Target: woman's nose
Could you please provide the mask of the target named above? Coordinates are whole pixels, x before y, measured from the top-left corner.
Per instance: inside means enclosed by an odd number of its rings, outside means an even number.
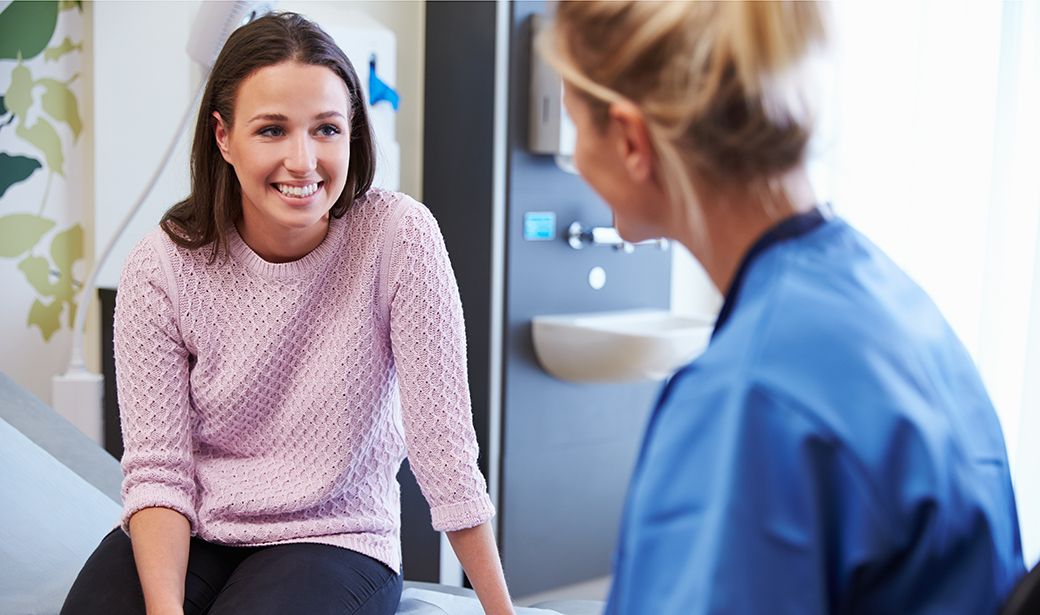
[[[309,136],[304,135],[289,140],[289,149],[286,154],[284,164],[287,170],[296,173],[305,173],[313,170],[316,166],[316,149]]]

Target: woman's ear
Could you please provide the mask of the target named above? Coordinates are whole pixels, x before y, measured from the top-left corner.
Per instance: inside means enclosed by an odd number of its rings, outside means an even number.
[[[212,114],[216,122],[214,130],[214,135],[218,148],[226,162],[232,164],[230,157],[228,142],[229,140],[229,131],[219,112],[215,111]]]
[[[654,154],[646,121],[641,111],[631,102],[623,100],[611,103],[608,110],[609,121],[612,126],[612,132],[616,139],[616,144],[621,161],[633,182],[642,183],[652,180]]]

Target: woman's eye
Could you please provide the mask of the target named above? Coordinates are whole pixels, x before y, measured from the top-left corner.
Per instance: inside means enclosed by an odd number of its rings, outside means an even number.
[[[281,136],[285,133],[282,128],[278,126],[267,126],[258,131],[258,135],[269,137],[276,137]]]
[[[318,133],[322,136],[327,137],[331,137],[340,134],[341,130],[337,126],[330,124],[324,124],[318,128]]]

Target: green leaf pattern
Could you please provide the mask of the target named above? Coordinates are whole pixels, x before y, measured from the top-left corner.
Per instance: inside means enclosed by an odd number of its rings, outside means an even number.
[[[63,56],[73,51],[83,51],[82,43],[73,43],[70,37],[65,37],[60,46],[48,48],[44,52],[44,59],[50,62],[58,60]]]
[[[45,304],[38,299],[33,302],[28,318],[27,323],[29,326],[35,325],[40,329],[45,341],[49,341],[52,336],[60,327],[60,318],[63,306],[60,302],[55,301]]]
[[[62,279],[68,279],[70,288],[72,281],[72,268],[75,262],[84,256],[84,240],[82,227],[77,224],[55,236],[51,243],[51,257],[61,275]]]
[[[64,157],[61,146],[61,140],[55,128],[44,117],[39,117],[33,127],[28,127],[25,122],[19,122],[16,129],[16,134],[23,139],[31,144],[43,153],[48,167],[51,171],[59,175],[63,175]]]
[[[35,256],[28,256],[18,264],[18,268],[26,277],[37,293],[43,296],[52,296],[55,292],[55,284],[50,281],[50,265],[46,258]]]
[[[66,84],[54,79],[46,78],[34,80],[29,69],[21,63],[12,70],[10,85],[5,95],[5,103],[18,119],[16,134],[39,150],[44,156],[49,170],[59,175],[64,175],[64,158],[60,136],[51,122],[40,115],[30,127],[27,120],[28,112],[34,101],[32,95],[35,88],[40,87],[44,90],[41,102],[43,111],[52,118],[68,125],[72,132],[74,140],[78,140],[79,135],[82,130],[82,123],[76,98]]]
[[[32,105],[32,90],[33,82],[30,70],[20,63],[12,69],[10,83],[7,91],[5,95],[5,102],[7,109],[17,116],[25,116]]]
[[[67,326],[73,327],[77,307],[76,300],[76,288],[78,284],[74,279],[72,270],[75,263],[83,258],[83,228],[77,224],[54,236],[51,242],[50,254],[56,269],[52,269],[50,260],[39,256],[28,256],[18,263],[18,267],[38,295],[49,300],[45,303],[39,300],[35,300],[28,319],[28,324],[37,326],[47,341],[60,326],[60,316],[64,310],[67,315]]]
[[[82,52],[83,44],[65,35],[59,44],[49,47],[57,25],[59,11],[83,10],[81,2],[74,0],[15,1],[0,11],[0,59],[14,63],[0,62],[0,70],[10,71],[9,85],[6,92],[0,92],[0,128],[14,121],[14,136],[41,153],[42,161],[30,156],[0,152],[0,201],[7,195],[9,188],[28,179],[39,169],[45,167],[48,174],[47,188],[42,188],[40,214],[16,213],[0,216],[0,258],[18,259],[17,268],[37,296],[28,311],[27,326],[37,328],[46,342],[64,325],[71,328],[75,320],[77,291],[82,285],[73,275],[75,264],[84,259],[84,237],[82,225],[73,224],[50,235],[48,252],[42,253],[40,249],[58,223],[42,215],[51,178],[64,175],[65,153],[62,146],[62,134],[71,135],[71,142],[76,144],[84,129],[76,96],[69,86],[79,75],[55,77],[33,74],[33,70],[46,70],[40,60],[30,66],[24,63],[43,52],[43,62],[53,63],[71,53]]]
[[[75,262],[83,258],[83,228],[77,224],[56,235],[51,242],[51,257],[57,268],[56,272],[51,270],[47,261],[40,257],[32,257],[21,262],[19,266],[39,294],[51,300],[45,304],[38,301],[34,304],[35,315],[30,311],[29,324],[38,326],[46,341],[60,326],[60,316],[64,305],[68,305],[67,316],[67,326],[73,327],[77,306],[75,301],[77,283],[72,276],[72,269]],[[43,307],[36,309],[36,303]]]
[[[44,87],[44,93],[42,97],[42,106],[45,112],[55,119],[65,123],[70,127],[77,141],[82,129],[82,123],[79,113],[77,100],[74,95],[64,83],[53,79],[41,78],[35,84]]]
[[[55,225],[54,221],[30,214],[13,214],[0,217],[0,257],[9,258],[15,258],[28,251]]]
[[[59,8],[57,0],[45,1],[36,1],[16,0],[0,13],[0,59],[30,59],[36,56],[47,46],[53,35],[56,25]]]
[[[5,194],[8,188],[15,184],[25,180],[33,174],[38,169],[42,166],[38,160],[23,156],[11,156],[0,151],[0,199]]]

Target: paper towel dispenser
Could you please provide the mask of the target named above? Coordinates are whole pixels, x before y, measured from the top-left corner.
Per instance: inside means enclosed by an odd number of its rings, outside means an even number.
[[[547,17],[539,14],[531,17],[529,116],[528,148],[532,153],[561,156],[569,158],[574,153],[576,133],[574,125],[567,114],[562,101],[563,89],[562,79],[555,69],[548,64],[539,52],[535,44],[542,31],[552,26]]]

